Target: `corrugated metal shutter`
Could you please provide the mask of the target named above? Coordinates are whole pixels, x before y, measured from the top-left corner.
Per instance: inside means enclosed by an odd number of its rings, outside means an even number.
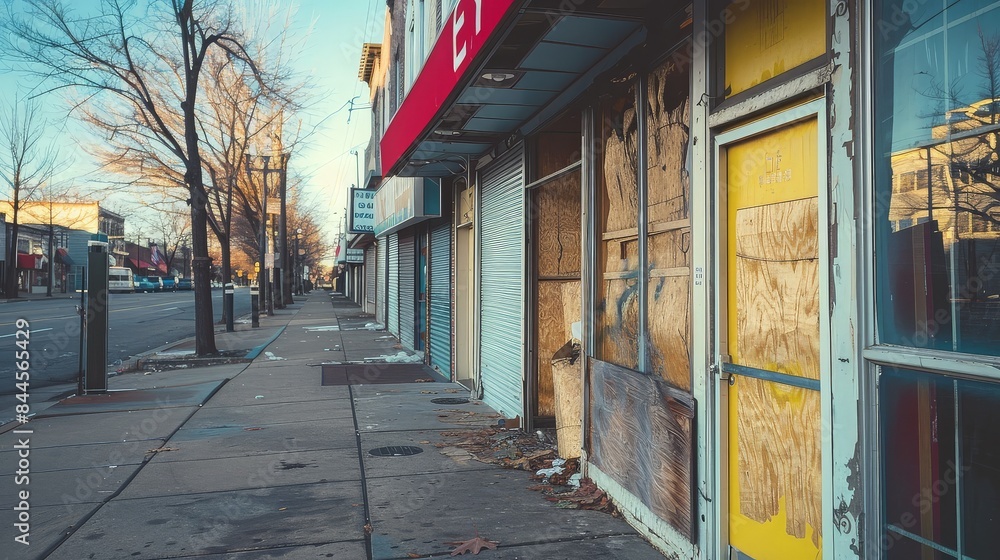
[[[481,239],[480,296],[480,366],[484,401],[506,417],[522,415],[523,407],[522,375],[523,371],[523,293],[522,278],[524,242],[524,204],[522,147],[518,146],[502,156],[481,174],[482,194],[481,206],[479,210]]]
[[[398,235],[394,233],[388,236],[388,269],[387,273],[388,283],[388,308],[387,312],[388,320],[388,331],[398,337],[400,329],[399,312],[399,300],[398,249]]]
[[[365,251],[365,312],[375,314],[376,290],[376,246],[373,244],[367,247]]]
[[[386,288],[387,268],[387,240],[383,238],[378,240],[376,251],[377,268],[376,273],[377,278],[376,299],[376,321],[384,325],[387,325],[387,292]]]
[[[407,236],[399,238],[399,301],[400,343],[409,348],[415,348],[415,317],[416,301],[415,278],[415,237]]]
[[[429,281],[430,313],[429,329],[430,349],[430,364],[437,367],[444,375],[451,377],[451,251],[452,227],[450,223],[445,222],[432,229],[430,233],[430,277]]]

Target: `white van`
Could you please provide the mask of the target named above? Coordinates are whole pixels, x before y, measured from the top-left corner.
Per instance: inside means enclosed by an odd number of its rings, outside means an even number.
[[[130,269],[122,267],[109,267],[108,288],[110,292],[135,293],[135,288],[133,274]]]

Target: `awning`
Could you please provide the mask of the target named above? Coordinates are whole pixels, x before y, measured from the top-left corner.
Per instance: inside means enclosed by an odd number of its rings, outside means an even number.
[[[157,268],[146,261],[129,257],[128,260],[131,264],[132,267],[138,270],[154,270]]]
[[[32,270],[39,270],[43,268],[43,264],[45,260],[43,256],[34,254],[18,253],[17,258],[17,267],[21,269]]]
[[[687,2],[668,2],[661,0],[572,0],[573,10],[565,10],[565,0],[459,0],[431,51],[426,62],[383,135],[380,145],[383,175],[442,177],[463,172],[465,159],[476,158],[500,142],[532,133],[585,92],[597,76],[607,71],[646,39],[646,21],[657,22],[656,32],[668,40],[669,30],[680,26],[663,24],[667,21],[687,20]]]
[[[61,247],[56,249],[54,261],[65,266],[73,266],[76,264],[69,255],[67,249]]]

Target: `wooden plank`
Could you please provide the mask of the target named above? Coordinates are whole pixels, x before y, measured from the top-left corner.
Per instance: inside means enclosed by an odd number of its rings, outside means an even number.
[[[674,268],[655,269],[651,269],[649,273],[650,278],[686,277],[690,274],[690,267],[672,267]]]
[[[647,159],[646,163],[648,200],[647,209],[650,233],[656,232],[654,224],[670,224],[685,220],[689,217],[690,199],[690,188],[689,173],[686,168],[689,144],[690,118],[689,78],[686,65],[676,65],[668,60],[652,71],[647,79]]]
[[[736,378],[730,394],[736,403],[738,467],[738,501],[740,514],[758,523],[765,523],[784,517],[786,533],[797,538],[811,538],[813,545],[818,549],[822,531],[822,483],[820,421],[820,392],[792,387],[744,376]]]
[[[736,363],[818,380],[820,374],[818,224],[818,198],[805,199],[741,209],[736,212],[736,289],[738,302]]]
[[[684,218],[686,219],[650,223],[647,229],[647,233],[651,235],[667,232],[680,229],[690,229],[690,219]]]
[[[694,535],[694,401],[689,395],[672,389],[656,377],[642,374],[596,360],[589,361],[591,422],[587,437],[590,444],[589,460],[634,495],[654,513],[690,540]]]

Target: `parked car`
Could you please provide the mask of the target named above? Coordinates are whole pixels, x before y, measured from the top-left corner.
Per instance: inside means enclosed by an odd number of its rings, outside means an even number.
[[[149,276],[148,279],[156,286],[154,291],[159,292],[164,291],[164,286],[162,278],[158,276]]]
[[[176,286],[178,290],[189,290],[193,289],[193,283],[191,278],[180,278],[177,282]]]
[[[162,277],[163,291],[177,291],[177,277],[173,276]]]
[[[157,279],[155,282],[151,277],[139,276],[134,276],[135,291],[146,293],[157,291],[161,286]]]

